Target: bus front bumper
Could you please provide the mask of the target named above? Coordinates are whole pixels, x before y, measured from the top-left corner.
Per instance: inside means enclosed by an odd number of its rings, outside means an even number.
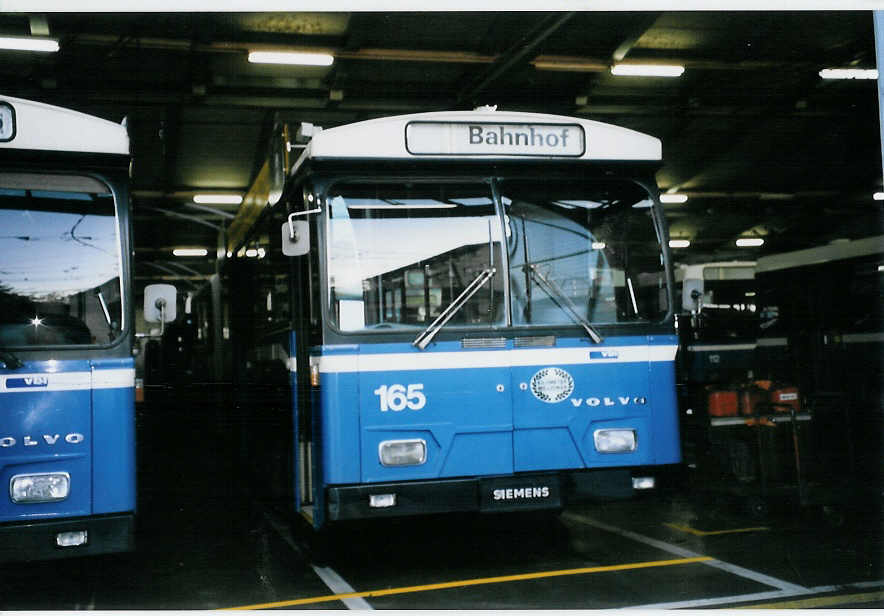
[[[103,516],[57,519],[0,524],[0,562],[41,560],[132,551],[134,547],[134,513],[126,513]]]
[[[399,516],[461,512],[501,512],[551,510],[561,509],[568,503],[627,499],[634,495],[632,472],[628,469],[605,469],[588,471],[569,471],[550,473],[529,473],[510,476],[450,479],[342,486],[329,486],[326,491],[328,520],[333,521]]]

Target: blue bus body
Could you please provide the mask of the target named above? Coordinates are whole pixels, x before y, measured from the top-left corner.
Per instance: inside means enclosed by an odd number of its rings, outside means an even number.
[[[5,235],[0,241],[0,441],[0,561],[42,559],[132,550],[136,502],[135,478],[134,363],[131,352],[132,318],[129,266],[131,252],[128,211],[128,137],[123,126],[56,107],[0,96],[0,114],[15,125],[0,142],[0,223]]]
[[[338,521],[436,513],[555,510],[575,501],[621,499],[654,485],[655,476],[681,461],[675,382],[676,338],[666,229],[652,176],[659,163],[659,141],[624,129],[573,118],[483,111],[431,113],[369,121],[317,133],[288,176],[281,202],[254,215],[249,230],[229,240],[231,282],[238,290],[231,307],[235,365],[244,366],[238,381],[252,391],[236,403],[245,410],[249,462],[270,494],[320,529]]]
[[[389,514],[444,512],[454,510],[502,510],[558,507],[581,480],[581,471],[674,464],[680,461],[673,368],[676,340],[671,335],[609,337],[603,345],[591,345],[577,338],[560,338],[552,348],[515,348],[515,339],[507,339],[499,350],[464,349],[460,342],[441,342],[432,350],[420,352],[407,343],[393,344],[328,345],[317,349],[320,380],[317,415],[322,435],[316,468],[326,469],[321,481],[330,488],[329,517],[334,520]],[[378,460],[378,449],[382,442],[417,439],[426,443],[426,463],[419,466],[387,467]],[[623,454],[598,453],[593,436],[600,430],[625,427],[636,431],[637,449]],[[424,394],[428,402],[419,409],[382,410],[378,391],[398,384]],[[532,391],[551,368],[574,382],[571,393],[559,392],[560,400],[544,400]],[[386,490],[414,501],[372,511],[367,495],[380,494]],[[507,488],[531,488],[531,494],[508,495]],[[409,497],[409,482],[424,482]],[[625,483],[610,489],[632,490]]]

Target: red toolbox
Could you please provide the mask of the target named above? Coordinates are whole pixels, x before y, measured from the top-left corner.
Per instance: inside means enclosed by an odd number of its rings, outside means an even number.
[[[751,416],[764,413],[769,412],[769,393],[763,389],[753,385],[750,385],[739,389],[739,401],[740,413],[745,416]]]
[[[716,417],[728,417],[737,416],[738,412],[738,400],[736,391],[710,391],[708,395],[708,415]]]

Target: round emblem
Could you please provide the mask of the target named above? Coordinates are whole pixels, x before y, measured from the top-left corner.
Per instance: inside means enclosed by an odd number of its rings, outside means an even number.
[[[568,398],[572,392],[574,387],[574,381],[571,375],[567,372],[559,368],[551,367],[540,369],[533,377],[530,382],[530,388],[534,396],[541,401],[549,403],[558,403]]]

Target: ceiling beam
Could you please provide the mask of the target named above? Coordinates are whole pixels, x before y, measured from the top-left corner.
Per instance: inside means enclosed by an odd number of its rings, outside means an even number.
[[[657,21],[661,13],[657,12],[639,13],[640,16],[632,29],[624,38],[620,45],[613,52],[611,58],[615,63],[623,60],[635,46],[638,41]]]
[[[553,14],[541,21],[535,29],[525,35],[518,43],[502,54],[482,73],[469,85],[460,92],[457,97],[457,103],[462,104],[470,101],[492,83],[523,60],[548,38],[557,31],[575,15],[574,11],[561,14]]]
[[[191,221],[191,222],[211,228],[216,231],[223,229],[223,225],[216,225],[198,217],[174,211],[161,208],[145,206],[142,205],[135,209],[152,211],[160,213],[166,216],[175,217]]]
[[[227,219],[235,219],[235,214],[217,208],[195,203],[184,202],[184,206],[209,213],[215,216]]]

